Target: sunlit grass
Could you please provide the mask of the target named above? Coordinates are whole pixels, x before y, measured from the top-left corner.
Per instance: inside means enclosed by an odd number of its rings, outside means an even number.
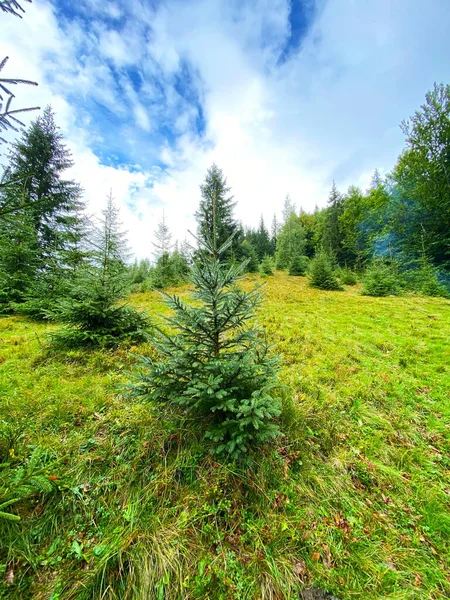
[[[361,296],[358,287],[347,287],[344,292],[324,292],[308,287],[306,279],[277,274],[267,278],[267,297],[258,315],[274,348],[283,358],[281,381],[289,387],[281,423],[286,437],[257,456],[251,470],[217,464],[202,447],[195,422],[176,422],[175,417],[124,397],[122,385],[130,379],[135,353],[152,351],[151,345],[106,352],[49,353],[45,347],[45,334],[55,327],[13,317],[0,320],[0,460],[20,464],[37,445],[48,451],[55,492],[18,504],[13,510],[23,518],[18,522],[0,522],[0,597],[15,599],[176,599],[180,598],[243,599],[296,598],[300,589],[313,586],[333,593],[338,599],[436,599],[449,597],[450,487],[450,302],[420,296],[375,298]],[[129,302],[154,314],[168,314],[157,293],[135,294]],[[188,287],[176,291],[187,298]]]

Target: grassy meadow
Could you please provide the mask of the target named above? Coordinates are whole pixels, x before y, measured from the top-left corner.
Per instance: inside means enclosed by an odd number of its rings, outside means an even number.
[[[450,597],[450,301],[416,296],[374,298],[361,296],[358,286],[333,293],[310,289],[305,278],[278,274],[267,278],[267,296],[257,316],[275,350],[282,358],[281,383],[285,385],[281,425],[285,436],[256,454],[251,468],[217,463],[205,450],[198,425],[128,397],[123,385],[131,379],[136,354],[153,352],[151,345],[107,351],[51,353],[45,348],[45,335],[57,326],[37,323],[18,316],[0,319],[0,463],[9,463],[0,470],[0,488],[12,490],[37,474],[52,486],[4,509],[21,517],[20,521],[0,519],[0,598],[15,600],[174,600],[178,599],[269,600],[301,598],[301,590],[315,588],[341,599],[379,600],[442,599]],[[146,309],[153,318],[167,311],[157,293],[134,294],[129,302]],[[183,297],[188,297],[188,287],[176,290]]]

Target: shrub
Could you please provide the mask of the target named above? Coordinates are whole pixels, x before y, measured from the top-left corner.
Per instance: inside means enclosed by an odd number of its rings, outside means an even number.
[[[307,273],[309,261],[308,257],[299,254],[294,256],[291,262],[289,269],[289,275],[294,276],[302,276]]]
[[[362,281],[363,285],[362,295],[379,296],[398,295],[400,291],[399,277],[392,266],[382,261],[374,261],[367,269]]]
[[[357,281],[357,278],[356,273],[349,268],[348,267],[344,267],[338,270],[338,276],[341,283],[342,284],[351,286],[356,285]]]
[[[270,256],[266,255],[265,255],[261,263],[259,269],[261,277],[262,276],[266,276],[273,275],[273,271],[274,267],[272,258]]]
[[[310,285],[316,288],[326,290],[338,290],[342,289],[335,275],[330,257],[325,252],[321,251],[315,256],[310,265]]]

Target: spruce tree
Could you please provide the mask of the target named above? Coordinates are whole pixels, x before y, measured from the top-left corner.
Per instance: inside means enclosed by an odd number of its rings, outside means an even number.
[[[55,240],[60,247],[69,247],[71,242],[70,233],[74,226],[74,219],[83,207],[80,186],[72,180],[64,179],[65,171],[73,166],[71,154],[64,144],[62,135],[56,125],[52,109],[48,106],[23,135],[21,139],[12,144],[7,169],[8,182],[16,181],[19,187],[16,196],[19,203],[23,203],[23,195],[33,217],[40,247],[40,251],[44,261],[55,246]],[[9,198],[16,190],[15,184],[9,184]]]
[[[333,264],[329,256],[324,251],[320,251],[311,262],[309,271],[311,279],[309,284],[313,287],[324,290],[338,290],[342,289],[337,279],[333,269]]]
[[[289,269],[289,275],[294,276],[302,276],[306,274],[308,270],[309,261],[308,257],[300,253],[296,253],[293,257],[290,264]]]
[[[272,245],[270,239],[269,233],[265,225],[263,216],[261,215],[260,221],[258,229],[254,232],[252,242],[256,250],[259,260],[262,261],[265,255],[272,255]]]
[[[5,176],[5,184],[0,191],[0,213],[3,212],[2,225],[13,231],[19,227],[25,210],[30,225],[34,228],[35,248],[32,260],[26,269],[34,268],[34,277],[30,279],[30,285],[22,296],[21,301],[26,300],[26,306],[16,308],[34,317],[42,317],[50,310],[58,298],[67,292],[66,284],[83,261],[82,240],[85,232],[84,227],[83,206],[80,187],[73,181],[63,179],[64,171],[73,165],[69,151],[64,146],[61,135],[56,127],[52,110],[48,107],[23,135],[22,139],[12,144]],[[17,302],[17,298],[10,298]]]
[[[152,243],[155,249],[154,254],[156,258],[156,264],[151,273],[152,285],[157,288],[163,288],[173,284],[175,277],[173,266],[171,259],[171,252],[173,245],[171,241],[172,237],[167,224],[164,212],[157,229],[154,233],[156,241]]]
[[[274,266],[272,258],[268,255],[265,255],[260,265],[259,271],[261,276],[268,276],[273,275]]]
[[[11,312],[16,304],[25,301],[28,292],[35,282],[38,264],[37,257],[38,247],[36,234],[32,218],[26,209],[21,209],[0,219],[0,312]]]
[[[184,412],[197,419],[199,426],[204,427],[206,440],[210,440],[213,452],[235,459],[246,457],[258,445],[280,434],[273,420],[280,412],[280,401],[273,393],[276,383],[276,358],[270,356],[262,331],[253,323],[255,308],[260,304],[262,296],[259,286],[248,293],[236,286],[246,268],[246,262],[229,266],[224,259],[233,241],[232,236],[219,246],[219,236],[216,227],[216,201],[212,196],[212,235],[199,240],[201,257],[192,267],[191,280],[195,287],[193,295],[196,305],[185,304],[178,296],[164,295],[167,304],[175,314],[167,320],[173,332],[159,330],[153,341],[158,357],[142,357],[140,371],[133,386],[134,394],[152,402],[177,406]]]
[[[246,239],[242,242],[241,248],[244,259],[247,260],[247,271],[250,273],[254,273],[258,271],[259,263],[258,255],[254,246],[251,242]]]
[[[118,219],[118,210],[115,206],[110,192],[107,201],[107,206],[102,213],[103,217],[99,225],[93,224],[89,239],[90,252],[88,262],[80,268],[76,280],[72,285],[70,296],[59,301],[56,310],[58,319],[67,325],[52,336],[55,345],[71,347],[84,346],[99,346],[108,347],[115,346],[124,341],[138,343],[146,340],[146,330],[149,326],[149,322],[145,314],[134,309],[121,302],[126,296],[129,290],[130,281],[129,270],[126,264],[128,256],[125,233],[121,229],[121,225]]]
[[[233,241],[223,257],[226,260],[239,255],[238,245],[240,245],[242,236],[239,225],[233,215],[233,210],[236,204],[230,194],[231,189],[227,184],[227,180],[224,176],[222,171],[214,163],[208,170],[204,183],[200,187],[202,198],[200,202],[199,208],[195,214],[198,224],[197,236],[202,244],[211,244],[215,230],[218,247],[220,247],[232,236]],[[215,223],[213,217],[213,206],[214,202],[216,206],[215,211]]]
[[[335,257],[339,264],[341,264],[343,256],[342,245],[342,234],[340,228],[339,221],[343,208],[343,199],[337,188],[334,181],[329,195],[328,206],[326,210],[325,209],[321,246],[326,253]]]
[[[281,230],[277,239],[276,265],[278,269],[288,269],[296,255],[304,255],[305,251],[306,241],[305,231],[298,216],[293,212],[291,212]]]
[[[276,214],[274,214],[271,227],[271,235],[270,239],[271,245],[271,250],[270,254],[273,256],[275,255],[277,246],[277,240],[280,228],[279,223],[277,219]]]

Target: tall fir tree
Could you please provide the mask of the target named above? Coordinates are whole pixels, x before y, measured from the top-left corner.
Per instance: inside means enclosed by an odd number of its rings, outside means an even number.
[[[59,319],[67,325],[52,335],[55,345],[68,347],[85,346],[115,346],[124,341],[136,343],[146,340],[146,329],[150,326],[145,314],[138,311],[122,302],[127,296],[131,282],[127,262],[129,255],[126,238],[118,218],[118,211],[110,192],[105,210],[101,212],[103,216],[99,224],[92,223],[89,238],[90,249],[88,262],[79,270],[77,277],[71,288],[71,295],[59,301],[57,309]]]
[[[294,257],[305,255],[306,240],[305,231],[298,216],[293,212],[291,212],[283,226],[278,236],[277,242],[276,261],[276,265],[278,269],[289,269]]]
[[[254,246],[258,256],[259,261],[261,262],[265,255],[271,255],[272,247],[270,239],[269,233],[265,225],[263,216],[261,214],[260,222],[257,230],[254,232],[252,242]]]
[[[239,254],[238,247],[241,242],[242,235],[239,235],[240,227],[233,215],[233,211],[236,204],[230,194],[231,189],[227,184],[227,180],[224,176],[222,170],[218,168],[214,163],[208,170],[204,182],[200,187],[202,198],[200,202],[199,208],[195,214],[198,224],[198,230],[197,235],[201,243],[206,244],[211,243],[215,230],[219,247],[233,235],[233,240],[232,245],[228,248],[224,258],[228,259]]]
[[[323,231],[321,243],[321,246],[326,253],[340,263],[342,262],[342,245],[341,234],[339,226],[339,218],[342,212],[343,199],[337,188],[334,181],[329,195],[328,206],[324,214]]]
[[[279,232],[280,226],[275,213],[273,216],[271,227],[271,233],[270,238],[271,246],[271,250],[270,254],[273,256],[275,255],[277,244],[277,240]]]
[[[21,139],[13,143],[9,155],[9,163],[7,167],[7,176],[10,181],[18,181],[18,191],[25,193],[25,203],[30,206],[30,211],[33,216],[41,253],[45,258],[50,248],[54,248],[56,238],[58,245],[70,245],[70,232],[77,214],[83,206],[80,186],[72,180],[64,179],[64,174],[73,164],[70,152],[63,143],[63,137],[56,125],[53,110],[48,106],[23,135]],[[13,195],[16,188],[9,186]],[[22,202],[23,198],[20,194],[18,201]]]
[[[13,219],[23,219],[23,211],[27,211],[27,218],[34,228],[35,236],[35,253],[32,261],[35,269],[35,277],[29,280],[32,285],[26,290],[26,296],[32,316],[41,316],[61,294],[65,293],[64,281],[72,276],[83,260],[84,256],[81,248],[84,229],[83,204],[81,200],[81,189],[74,181],[63,178],[65,171],[73,165],[70,153],[63,144],[62,137],[55,123],[52,110],[48,107],[23,135],[21,139],[12,144],[4,179],[5,184],[0,191],[0,211],[7,217],[6,222],[13,231],[17,226]]]

